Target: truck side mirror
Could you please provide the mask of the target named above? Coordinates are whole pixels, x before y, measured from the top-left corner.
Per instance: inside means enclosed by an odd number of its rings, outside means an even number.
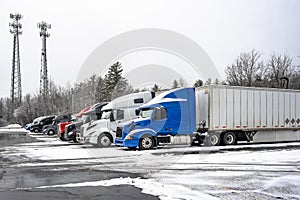
[[[111,112],[110,117],[110,121],[115,121],[113,112]]]
[[[94,121],[95,120],[90,120],[89,125],[91,125]]]
[[[135,113],[137,117],[140,113],[140,110],[136,109],[138,110],[135,110]]]

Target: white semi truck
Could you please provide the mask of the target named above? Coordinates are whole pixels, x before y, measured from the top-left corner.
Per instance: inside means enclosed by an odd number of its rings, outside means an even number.
[[[110,146],[113,142],[116,136],[116,129],[119,124],[123,122],[137,117],[136,109],[145,103],[149,102],[155,95],[153,92],[146,91],[146,92],[133,93],[114,99],[101,109],[102,115],[100,120],[92,121],[89,123],[82,125],[80,129],[80,134],[77,134],[77,141],[83,143],[89,143],[95,146],[102,147],[106,147]]]

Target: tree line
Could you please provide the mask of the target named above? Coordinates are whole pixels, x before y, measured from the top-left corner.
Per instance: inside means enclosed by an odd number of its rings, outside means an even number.
[[[11,113],[11,102],[10,98],[0,98],[0,126],[6,123],[18,123],[24,125],[31,122],[36,118],[40,116],[51,115],[57,115],[65,113],[78,113],[81,109],[99,102],[110,101],[115,98],[131,93],[141,91],[138,89],[134,89],[123,75],[123,67],[120,62],[116,62],[109,68],[108,72],[103,78],[98,76],[94,75],[82,82],[77,83],[72,86],[69,84],[64,87],[57,85],[51,80],[49,84],[49,93],[47,99],[38,93],[26,94],[23,98],[20,106]],[[217,84],[237,86],[258,87],[284,88],[295,89],[300,89],[300,67],[295,65],[292,58],[287,55],[272,54],[266,64],[262,60],[262,54],[255,50],[242,53],[236,58],[232,64],[227,66],[225,70],[226,80],[221,80],[209,78],[204,82],[200,79],[195,82],[193,86],[198,87],[205,85]],[[184,87],[188,86],[187,82],[183,79],[173,80],[172,88]],[[163,90],[156,84],[150,89],[155,92]]]
[[[66,113],[77,113],[84,108],[92,105],[98,102],[110,101],[110,100],[123,95],[134,92],[133,88],[122,74],[123,70],[122,66],[120,62],[115,62],[109,69],[104,78],[93,75],[88,79],[80,83],[76,83],[73,87],[68,84],[68,85],[64,87],[57,85],[52,81],[49,82],[49,93],[47,98],[38,93],[26,94],[23,98],[20,106],[11,113],[11,98],[0,98],[0,126],[9,123],[18,123],[24,125],[31,122],[37,117],[51,115],[58,115]]]
[[[278,88],[295,89],[300,89],[300,73],[299,66],[297,66],[293,63],[293,59],[286,54],[282,55],[273,53],[265,64],[262,60],[262,54],[255,50],[251,50],[250,52],[242,53],[236,58],[234,62],[225,69],[226,76],[226,80],[227,84],[235,86],[262,87]]]

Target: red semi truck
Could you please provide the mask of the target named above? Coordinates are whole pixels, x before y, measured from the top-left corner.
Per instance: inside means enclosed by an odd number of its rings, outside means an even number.
[[[62,122],[58,124],[58,134],[57,134],[60,139],[64,141],[65,139],[64,135],[65,131],[65,128],[67,125],[72,123],[72,121],[68,121],[70,122]]]

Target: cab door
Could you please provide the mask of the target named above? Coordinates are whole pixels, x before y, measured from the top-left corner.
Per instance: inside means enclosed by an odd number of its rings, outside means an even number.
[[[115,132],[119,123],[123,120],[124,120],[124,110],[118,109],[114,110],[113,110],[111,114],[109,126],[110,129]]]
[[[162,107],[156,107],[153,112],[152,115],[151,119],[150,128],[156,132],[161,134],[165,134],[169,133],[169,129],[167,123],[167,112],[166,108]]]

